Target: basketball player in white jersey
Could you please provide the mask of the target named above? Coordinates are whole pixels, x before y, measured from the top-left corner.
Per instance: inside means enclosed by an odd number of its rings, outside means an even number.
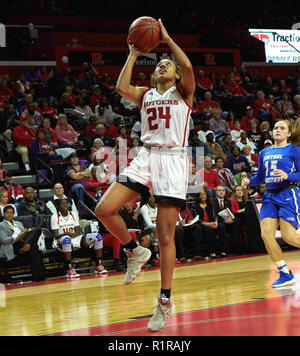
[[[80,231],[79,218],[76,212],[69,211],[69,203],[67,199],[63,198],[57,202],[57,212],[51,216],[51,229],[55,239],[53,243],[53,248],[57,248],[63,252],[65,259],[66,276],[69,278],[74,278],[79,277],[71,263],[72,255],[72,247],[83,248],[89,248],[93,247],[95,252],[96,273],[102,274],[107,272],[104,268],[101,262],[103,245],[103,241],[102,236],[98,233],[93,233],[81,234]]]
[[[171,38],[160,20],[158,20],[160,25],[162,42],[167,44],[173,54],[177,64],[169,59],[162,59],[155,68],[154,77],[156,88],[135,87],[130,84],[132,74],[132,70],[138,56],[142,53],[132,46],[129,46],[130,52],[127,60],[119,76],[117,84],[117,90],[120,95],[140,106],[141,114],[141,139],[144,145],[138,154],[131,163],[120,175],[118,182],[113,183],[105,194],[96,208],[95,213],[104,226],[125,245],[125,251],[128,257],[125,284],[131,283],[136,277],[144,264],[150,257],[151,251],[135,244],[127,230],[124,222],[117,212],[125,203],[147,193],[152,189],[158,208],[156,227],[160,250],[161,290],[155,313],[148,323],[148,330],[157,331],[164,327],[166,321],[172,310],[171,289],[176,253],[174,239],[176,222],[182,205],[185,204],[188,180],[188,162],[186,149],[187,145],[190,111],[193,104],[193,98],[195,87],[193,68],[188,58],[178,45]]]

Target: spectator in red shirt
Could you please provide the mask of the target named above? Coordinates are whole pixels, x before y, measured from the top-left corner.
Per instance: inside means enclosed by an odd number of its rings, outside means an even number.
[[[15,127],[13,133],[13,139],[16,145],[17,145],[16,150],[17,153],[21,155],[23,163],[27,172],[30,171],[29,149],[31,148],[34,141],[36,137],[36,130],[29,126],[27,118],[24,114],[24,116],[21,115],[19,123],[19,126]]]
[[[208,91],[212,91],[213,89],[213,85],[210,79],[207,77],[206,76],[204,71],[200,69],[198,73],[198,77],[196,77],[196,90],[200,97],[201,98],[202,98],[205,92]]]
[[[248,95],[248,92],[244,89],[237,83],[236,82],[232,77],[229,81],[229,84],[227,86],[227,90],[231,93],[233,97],[241,96],[243,97]]]
[[[46,98],[42,98],[41,101],[41,108],[38,109],[38,111],[43,115],[41,116],[46,116],[50,117],[54,123],[57,118],[57,110],[53,107],[49,107],[49,100]]]
[[[138,77],[136,81],[136,86],[146,87],[151,88],[151,83],[149,79],[147,79],[146,74],[142,72],[141,71],[138,75]]]
[[[118,130],[120,125],[121,119],[120,117],[116,117],[113,122],[111,126],[107,129],[106,134],[111,136],[115,139],[118,135]]]
[[[216,170],[212,168],[212,158],[208,156],[207,155],[204,159],[204,168],[202,168],[197,172],[204,181],[204,186],[210,196],[213,196],[215,187],[221,184],[221,183],[220,179]]]
[[[265,98],[265,95],[263,91],[262,90],[258,90],[257,93],[257,98],[255,101],[255,116],[261,121],[259,122],[266,121],[264,120],[270,121],[270,111],[272,106],[272,102],[268,99]]]
[[[7,87],[7,83],[5,78],[2,77],[0,80],[0,100],[5,101],[3,102],[8,103],[10,97],[13,97],[14,95],[13,91]]]
[[[260,121],[256,118],[254,116],[254,110],[252,106],[247,106],[246,109],[246,115],[242,117],[241,122],[241,127],[240,125],[241,130],[248,132],[251,129],[249,124],[250,120],[256,120],[257,124],[257,127],[260,132],[261,130]]]
[[[218,102],[214,100],[212,100],[212,95],[210,91],[206,91],[204,95],[204,99],[200,105],[198,109],[199,111],[203,113],[205,118],[209,120],[212,116],[213,112],[217,111],[221,111],[221,108]]]
[[[285,79],[281,79],[280,82],[279,86],[279,90],[280,94],[281,94],[285,93],[290,94],[292,90],[291,89],[290,87],[286,85],[286,83]]]
[[[90,99],[90,105],[93,111],[94,111],[96,106],[100,104],[100,100],[101,100],[103,96],[101,92],[101,87],[100,89],[99,85],[95,85],[93,89],[92,90],[92,95]]]
[[[50,119],[48,117],[44,117],[41,121],[40,128],[42,128],[44,132],[46,139],[50,141],[55,147],[57,147],[59,146],[57,137],[56,136],[55,132],[51,127],[50,123]]]
[[[21,185],[19,184],[14,184],[13,179],[11,174],[12,173],[7,172],[3,173],[4,184],[0,189],[1,189],[6,191],[8,195],[8,203],[14,204],[23,200],[24,198],[24,191]]]

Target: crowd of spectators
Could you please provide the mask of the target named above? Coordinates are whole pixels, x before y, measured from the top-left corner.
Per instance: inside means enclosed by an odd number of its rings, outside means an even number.
[[[116,91],[115,83],[107,72],[102,78],[95,68],[85,62],[80,73],[74,73],[70,68],[63,73],[53,70],[31,68],[14,79],[5,74],[0,75],[0,88],[1,158],[7,160],[18,160],[27,173],[32,173],[41,160],[53,167],[59,162],[69,163],[60,180],[55,183],[55,195],[49,203],[36,198],[34,188],[15,184],[11,173],[2,168],[2,159],[0,163],[0,204],[2,219],[6,220],[4,208],[10,203],[14,211],[8,211],[10,221],[12,213],[15,217],[30,215],[36,217],[35,226],[43,226],[40,216],[57,214],[57,207],[61,199],[67,199],[70,213],[80,219],[79,201],[85,202],[92,210],[111,184],[116,180],[123,165],[129,164],[141,147],[140,136],[140,114],[137,106],[121,97]],[[189,139],[191,168],[187,204],[179,218],[175,239],[178,259],[182,262],[200,259],[204,252],[212,258],[224,257],[231,253],[237,254],[250,252],[245,227],[245,209],[248,199],[262,198],[264,186],[256,187],[244,191],[240,185],[242,176],[251,176],[257,171],[259,151],[273,144],[272,129],[277,121],[283,119],[294,121],[300,114],[300,66],[286,78],[261,78],[242,67],[220,76],[200,70],[196,75],[196,89],[191,117],[191,129]],[[155,223],[144,212],[148,211],[155,215],[155,203],[134,201],[124,207],[122,214],[127,217],[128,228],[138,231],[136,238],[143,244],[153,249],[153,265],[159,265],[159,250],[155,233]],[[113,237],[109,236],[102,243],[114,248],[115,266],[118,270],[125,270],[120,255],[120,245],[112,242]],[[132,84],[141,80],[151,87],[151,79],[141,72]],[[234,214],[226,218],[220,217],[219,212],[227,208]],[[23,254],[29,252],[21,246],[15,253]],[[197,155],[197,147],[203,148],[203,155]],[[0,252],[6,242],[0,237]],[[107,233],[102,225],[99,230],[103,236]],[[125,163],[121,152],[125,149],[127,159]],[[101,255],[97,252],[98,266]],[[36,238],[29,240],[36,243]]]

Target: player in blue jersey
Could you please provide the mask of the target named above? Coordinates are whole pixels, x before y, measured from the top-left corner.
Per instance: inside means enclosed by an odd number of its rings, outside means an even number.
[[[248,184],[255,186],[265,182],[266,188],[262,202],[262,207],[260,213],[260,224],[262,236],[266,249],[278,269],[280,274],[279,279],[272,284],[273,288],[289,285],[295,282],[293,274],[288,268],[283,258],[283,254],[281,249],[275,238],[276,231],[279,225],[282,237],[287,243],[296,247],[300,248],[300,235],[296,233],[297,228],[300,227],[300,190],[296,184],[300,184],[300,146],[299,133],[300,122],[300,118],[294,123],[287,120],[278,121],[275,125],[273,131],[274,145],[261,151],[259,155],[259,164],[257,174],[250,179],[246,178],[241,182],[244,189]]]

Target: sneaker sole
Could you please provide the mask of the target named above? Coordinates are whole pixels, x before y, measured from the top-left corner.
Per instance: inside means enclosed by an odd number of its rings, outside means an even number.
[[[139,273],[130,281],[126,281],[126,275],[125,278],[125,282],[123,282],[127,285],[132,283],[140,273],[142,268],[150,258],[152,253],[151,252],[149,249],[147,252],[147,256],[143,262],[142,263]]]
[[[109,272],[105,270],[101,272],[97,271],[95,271],[95,274],[104,274]]]
[[[288,281],[278,285],[272,285],[273,288],[278,288],[283,287],[289,285],[291,285],[295,283],[295,279]]]

